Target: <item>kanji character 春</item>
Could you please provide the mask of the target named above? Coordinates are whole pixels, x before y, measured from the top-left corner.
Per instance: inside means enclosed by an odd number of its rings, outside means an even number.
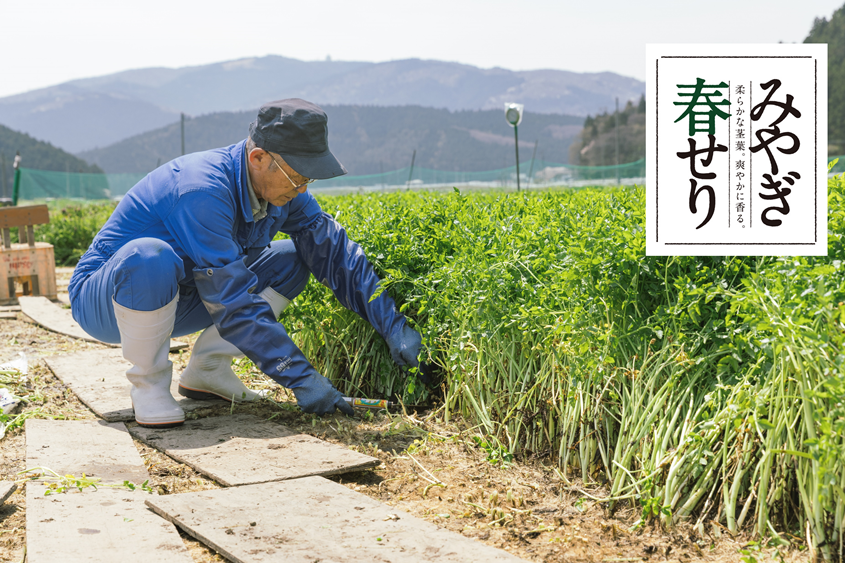
[[[696,132],[703,132],[711,135],[715,134],[715,116],[726,119],[730,114],[722,110],[720,106],[729,106],[731,101],[724,99],[715,102],[712,98],[720,98],[723,94],[717,88],[725,88],[729,86],[724,82],[714,85],[706,85],[703,78],[697,78],[695,85],[676,85],[680,89],[694,89],[693,93],[679,93],[679,97],[687,97],[692,98],[687,102],[673,102],[677,106],[687,106],[686,110],[675,120],[676,123],[685,117],[689,116],[689,135],[693,136]],[[705,111],[695,111],[696,106],[706,106]]]

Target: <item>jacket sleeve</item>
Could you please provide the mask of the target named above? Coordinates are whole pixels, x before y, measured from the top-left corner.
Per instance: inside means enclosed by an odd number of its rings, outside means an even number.
[[[330,215],[321,211],[309,218],[299,230],[282,229],[290,234],[299,256],[319,282],[331,289],[342,305],[360,316],[372,325],[379,334],[387,340],[401,329],[406,320],[396,309],[394,300],[385,291],[375,300],[369,301],[381,282],[360,246],[348,238],[346,230]]]
[[[192,273],[200,296],[222,337],[233,344],[255,363],[263,372],[285,387],[295,388],[307,377],[316,371],[292,341],[281,323],[277,322],[268,303],[256,294],[257,278],[244,264],[242,251],[232,237],[233,219],[237,210],[232,202],[206,191],[197,190],[183,194],[164,222],[175,239],[197,266]]]

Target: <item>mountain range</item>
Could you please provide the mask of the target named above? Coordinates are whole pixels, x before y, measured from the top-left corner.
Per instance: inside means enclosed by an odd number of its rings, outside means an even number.
[[[644,91],[644,82],[612,73],[578,73],[556,70],[513,71],[499,68],[487,69],[452,62],[412,59],[380,63],[333,61],[304,61],[278,56],[265,56],[191,67],[140,69],[73,81],[0,99],[0,123],[74,153],[109,146],[116,142],[178,121],[180,112],[194,117],[217,112],[253,111],[266,101],[297,96],[323,105],[394,106],[412,105],[456,111],[502,109],[505,102],[524,103],[527,114],[564,114],[583,117],[613,108],[616,97],[623,105],[629,100],[637,101]]]
[[[353,176],[386,172],[409,166],[413,157],[418,167],[469,172],[502,168],[514,165],[514,130],[506,123],[503,110],[460,111],[412,106],[379,107],[375,106],[325,105],[324,109],[329,117],[329,144],[333,152]],[[106,147],[82,152],[77,155],[109,172],[126,172],[145,173],[181,154],[181,128],[178,122],[118,142]],[[583,117],[565,115],[526,113],[519,129],[521,162],[530,160],[536,142],[538,159],[567,163],[569,147],[582,129]],[[185,123],[185,152],[194,152],[236,143],[247,136],[249,123],[255,119],[255,111],[240,112],[220,112],[187,119]]]

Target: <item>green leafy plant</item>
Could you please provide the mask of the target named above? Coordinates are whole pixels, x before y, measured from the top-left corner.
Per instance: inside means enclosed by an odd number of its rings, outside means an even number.
[[[53,245],[56,264],[62,266],[75,265],[90,245],[100,228],[104,225],[116,206],[114,202],[106,203],[75,204],[64,207],[50,209],[50,223],[35,226],[35,237],[37,241],[47,242]]]
[[[119,488],[133,491],[139,488],[144,492],[153,493],[152,489],[149,485],[149,480],[145,480],[141,485],[137,485],[130,481],[126,480],[119,484],[106,484],[101,482],[101,478],[90,477],[83,473],[80,478],[71,474],[61,475],[49,468],[39,466],[19,472],[18,475],[24,475],[23,481],[37,481],[46,482],[45,496],[64,493],[73,488],[82,491],[87,488],[92,488],[97,491],[98,487]]]
[[[319,198],[324,210],[335,214],[365,251],[400,310],[424,336],[424,359],[435,364],[441,376],[445,419],[459,414],[476,424],[491,461],[506,462],[506,457],[551,452],[566,479],[574,473],[590,483],[600,474],[611,492],[599,501],[612,511],[620,503],[640,505],[645,515],[669,525],[678,520],[718,518],[731,533],[752,525],[758,534],[779,538],[782,532],[808,529],[823,558],[833,558],[845,514],[845,413],[842,409],[845,324],[845,226],[842,176],[829,180],[828,257],[645,257],[645,192],[639,187],[575,189],[529,193],[403,193]],[[311,283],[281,320],[311,361],[347,395],[397,397],[409,403],[427,399],[429,390],[410,384],[404,373],[394,366],[385,345],[367,323],[343,308],[325,287]]]
[[[502,445],[493,441],[485,440],[478,436],[473,436],[472,438],[476,445],[487,453],[486,461],[494,465],[500,465],[504,467],[513,462],[513,455]]]

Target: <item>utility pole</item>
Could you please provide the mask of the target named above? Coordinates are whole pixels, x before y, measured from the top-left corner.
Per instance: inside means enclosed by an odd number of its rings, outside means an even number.
[[[8,197],[8,188],[7,169],[7,165],[6,161],[5,154],[0,154],[0,158],[2,161],[2,198],[5,199]]]
[[[181,155],[185,156],[185,114],[181,112]]]
[[[20,171],[21,157],[19,151],[16,151],[16,155],[13,163],[14,173],[14,181],[13,190],[12,205],[17,206],[18,199],[19,195],[21,170]]]
[[[616,99],[615,125],[616,133],[616,184],[619,185],[620,184],[619,153],[619,101],[617,96]]]
[[[535,141],[534,150],[533,148],[531,163],[528,178],[528,186],[530,187],[531,182],[533,177],[533,171],[536,154],[539,138]]]
[[[410,183],[412,178],[414,166],[416,150],[414,149],[413,151],[411,163],[410,167],[410,171],[407,186],[406,184],[406,189],[410,190]]]

